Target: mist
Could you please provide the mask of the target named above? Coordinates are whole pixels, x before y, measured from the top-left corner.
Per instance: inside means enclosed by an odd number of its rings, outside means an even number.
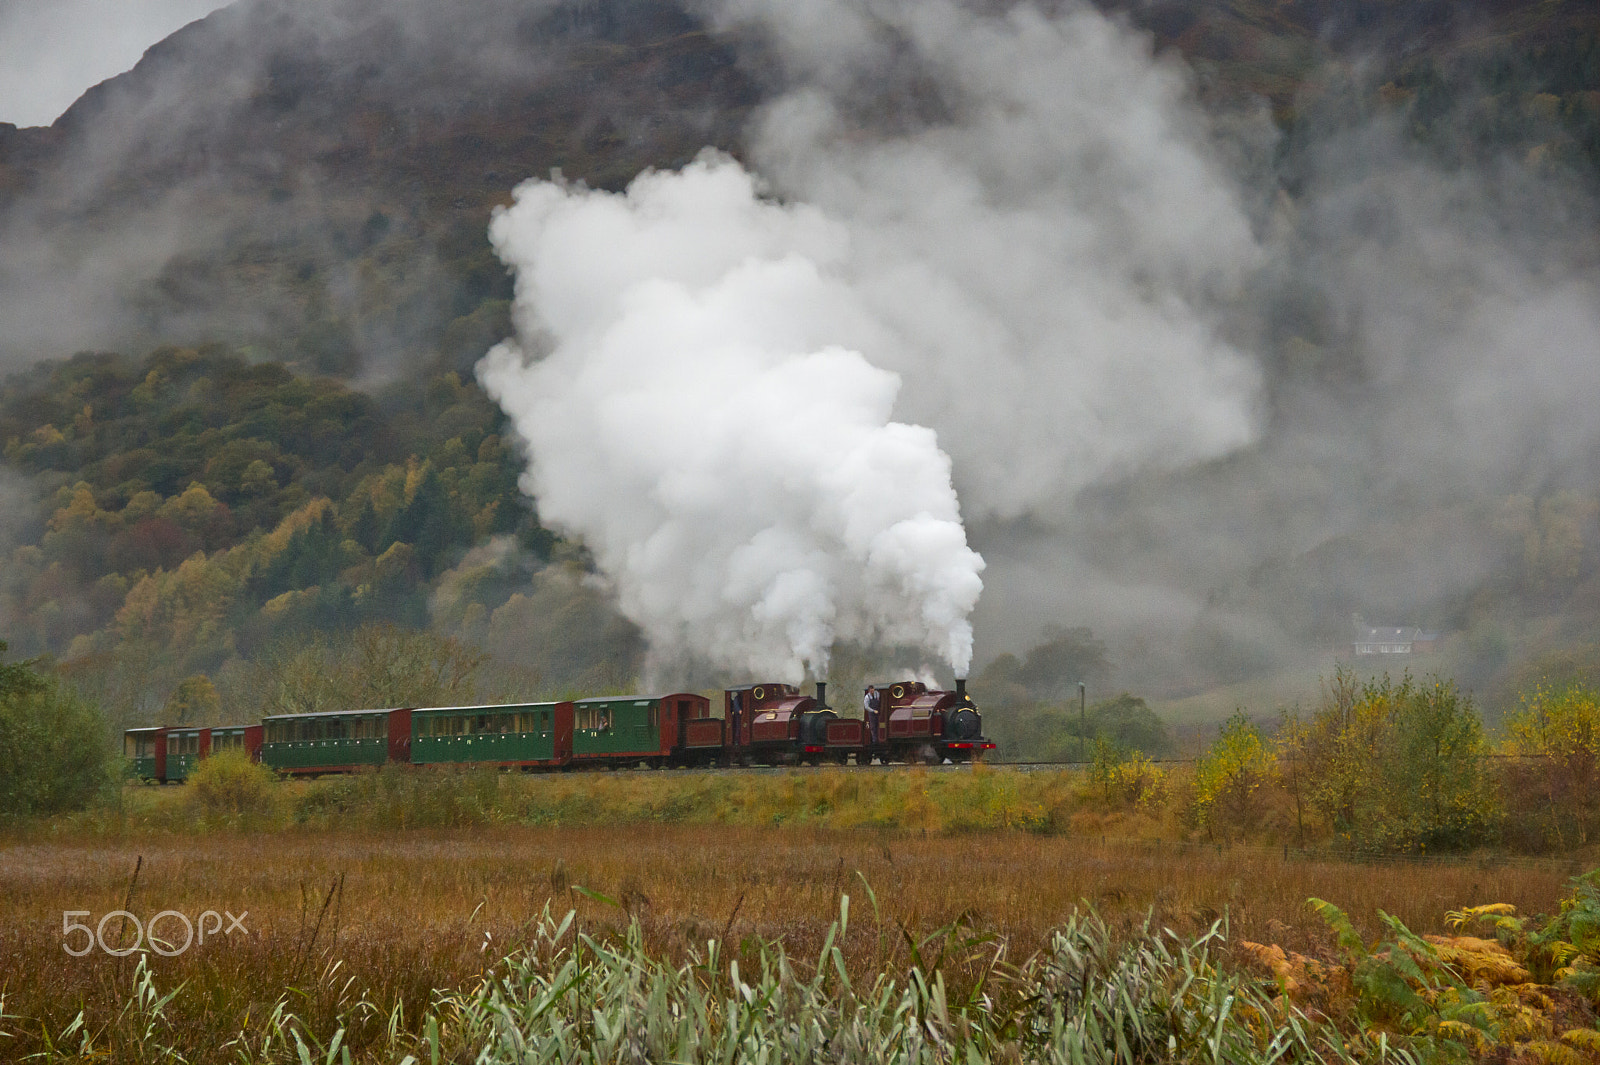
[[[911,341],[880,356],[905,379],[898,412],[935,429],[948,453],[989,589],[975,617],[980,657],[1028,647],[1048,624],[1090,625],[1110,638],[1119,682],[1180,692],[1316,659],[1346,641],[1351,614],[1457,630],[1501,608],[1493,593],[1520,579],[1529,520],[1506,515],[1564,490],[1594,494],[1600,438],[1600,331],[1592,186],[1559,167],[1505,157],[1443,159],[1408,139],[1406,110],[1342,120],[1291,146],[1257,107],[1201,108],[1190,69],[1124,24],[1076,4],[981,14],[961,4],[843,3],[769,4],[748,0],[719,7],[724,24],[759,27],[784,57],[796,86],[761,112],[751,156],[778,190],[848,220],[853,240],[880,263],[903,332]],[[1592,555],[1596,532],[1579,517],[1567,555]]]
[[[219,0],[54,0],[50,3],[8,0],[0,5],[0,121],[19,126],[44,126],[52,122],[89,87],[130,69],[145,50],[184,25],[224,6]]]

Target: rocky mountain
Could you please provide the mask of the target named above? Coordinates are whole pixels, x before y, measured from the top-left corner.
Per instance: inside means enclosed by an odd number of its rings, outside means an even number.
[[[484,239],[488,215],[518,181],[559,168],[568,178],[616,189],[645,166],[675,167],[708,145],[738,153],[749,114],[782,80],[781,67],[749,30],[717,32],[703,5],[679,0],[342,0],[314,5],[285,0],[242,0],[154,45],[132,71],[92,88],[50,128],[0,128],[0,363],[12,366],[89,347],[140,351],[160,343],[221,341],[327,372],[391,377],[424,363],[465,367],[504,330],[508,280]],[[1594,11],[1577,0],[1399,3],[1382,0],[1135,0],[1117,12],[1194,66],[1202,94],[1220,105],[1250,106],[1264,99],[1289,135],[1346,113],[1350,91],[1415,97],[1422,122],[1447,109],[1452,125],[1437,136],[1459,142],[1460,89],[1492,76],[1502,83],[1471,135],[1527,138],[1524,109],[1502,95],[1554,94],[1546,108],[1577,156],[1594,157],[1599,113]]]

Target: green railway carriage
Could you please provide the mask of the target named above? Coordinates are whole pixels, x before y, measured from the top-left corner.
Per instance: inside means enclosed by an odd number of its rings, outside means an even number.
[[[129,766],[129,773],[134,779],[164,782],[166,762],[166,737],[169,727],[161,726],[125,730],[125,757]]]
[[[686,755],[682,734],[689,721],[700,721],[708,718],[709,700],[694,693],[677,693],[663,696],[601,697],[574,701],[571,764],[629,765],[646,762],[652,765],[665,765]]]
[[[447,764],[474,763],[526,768],[563,765],[571,754],[573,733],[573,705],[570,701],[486,706],[420,709],[412,711],[411,761],[415,764]]]
[[[170,728],[165,738],[166,752],[164,782],[181,782],[191,775],[199,761],[210,753],[211,728]]]
[[[365,766],[380,766],[390,761],[405,762],[410,760],[410,709],[323,712],[299,715],[278,715],[263,719],[262,763],[283,773],[304,775],[352,771]]]

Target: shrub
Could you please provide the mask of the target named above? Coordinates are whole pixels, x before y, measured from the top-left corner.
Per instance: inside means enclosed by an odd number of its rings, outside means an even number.
[[[243,750],[231,749],[211,755],[200,762],[188,779],[189,799],[208,814],[238,817],[265,811],[271,805],[275,778],[270,768],[252,762]]]
[[[1344,670],[1337,672],[1321,705],[1308,722],[1291,715],[1283,732],[1282,753],[1286,780],[1299,810],[1308,807],[1357,848],[1383,851],[1466,847],[1486,841],[1498,817],[1498,798],[1486,768],[1488,744],[1472,700],[1449,681],[1415,682],[1408,673],[1396,684],[1388,676],[1362,684]]]
[[[98,707],[84,699],[58,678],[38,672],[25,663],[0,666],[0,820],[45,816],[82,809],[112,793],[113,752],[107,727]]]
[[[1239,710],[1221,728],[1219,738],[1196,763],[1192,816],[1196,823],[1204,827],[1210,837],[1236,829],[1242,833],[1254,828],[1260,819],[1263,806],[1262,786],[1272,780],[1277,764],[1258,727]]]
[[[1507,722],[1511,751],[1528,757],[1528,763],[1515,769],[1519,784],[1527,785],[1515,790],[1538,808],[1551,839],[1559,846],[1588,843],[1600,812],[1600,699],[1594,691],[1579,684],[1555,691],[1539,688],[1524,697],[1522,706]]]
[[[1100,789],[1107,804],[1112,807],[1158,809],[1165,803],[1168,782],[1166,773],[1138,751],[1128,752],[1120,749],[1102,737],[1097,740],[1091,778]]]

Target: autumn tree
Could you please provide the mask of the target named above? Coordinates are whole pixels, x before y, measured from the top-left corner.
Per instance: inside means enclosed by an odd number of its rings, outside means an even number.
[[[112,750],[106,725],[97,709],[54,676],[38,671],[29,663],[0,664],[0,820],[45,816],[84,808],[107,793],[111,785]],[[6,651],[6,643],[0,641],[0,656]]]
[[[1600,819],[1600,697],[1588,686],[1573,685],[1558,689],[1537,688],[1523,698],[1521,707],[1506,722],[1511,752],[1523,756],[1527,762],[1513,768],[1515,790],[1530,798],[1543,814],[1548,835],[1558,846],[1588,844]]]
[[[1362,683],[1343,669],[1335,674],[1318,709],[1308,721],[1289,714],[1282,732],[1281,753],[1285,782],[1299,810],[1317,813],[1334,832],[1358,847],[1383,850],[1469,846],[1487,839],[1497,813],[1497,797],[1487,769],[1488,742],[1471,699],[1449,681],[1416,682],[1408,673],[1397,683],[1387,676]]]
[[[1273,780],[1276,769],[1276,756],[1256,724],[1241,711],[1237,711],[1220,727],[1218,738],[1197,761],[1191,815],[1211,838],[1236,832],[1245,833],[1256,827],[1265,808],[1265,787]]]
[[[257,658],[230,692],[229,704],[249,708],[248,717],[354,709],[460,705],[474,702],[485,655],[453,639],[423,630],[381,624],[364,626],[347,634],[279,646]]]
[[[205,674],[196,674],[186,678],[178,684],[169,697],[162,711],[161,722],[169,725],[214,723],[217,719],[221,708],[220,698],[212,681]]]

